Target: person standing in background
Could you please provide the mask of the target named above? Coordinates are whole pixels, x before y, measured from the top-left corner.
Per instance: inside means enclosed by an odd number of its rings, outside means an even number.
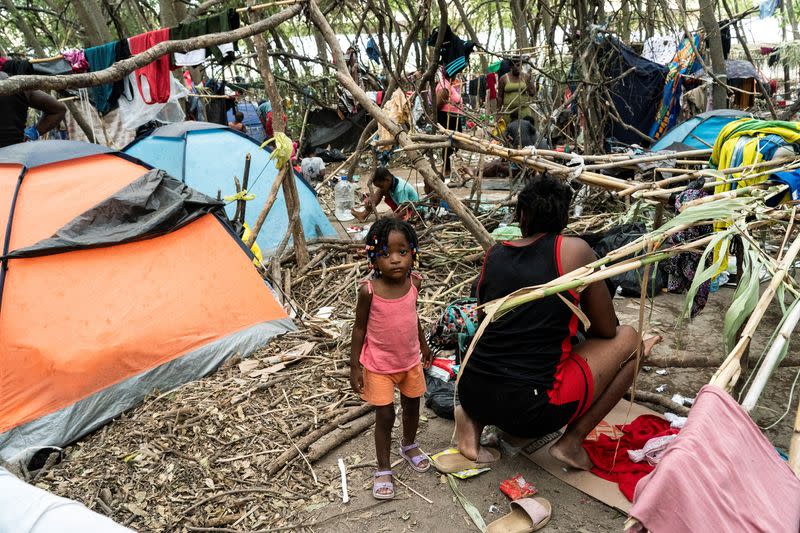
[[[12,95],[0,96],[0,148],[30,140],[38,140],[40,136],[54,129],[64,119],[67,109],[65,105],[47,93],[38,90],[20,92]],[[26,127],[29,107],[42,111],[43,115],[35,126]],[[0,81],[10,78],[8,74],[0,71]]]
[[[461,82],[456,78],[449,78],[443,71],[441,79],[436,87],[437,117],[437,122],[446,129],[461,132],[463,125],[462,117],[463,113],[463,104],[461,92]],[[443,154],[444,160],[442,174],[446,177],[450,171],[450,155],[456,152],[454,148],[445,148]],[[431,192],[426,183],[425,192],[427,193]]]

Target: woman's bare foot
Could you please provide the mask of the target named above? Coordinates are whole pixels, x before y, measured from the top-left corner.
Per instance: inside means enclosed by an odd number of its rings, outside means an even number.
[[[483,428],[472,420],[466,413],[460,405],[454,409],[454,416],[456,424],[456,442],[459,452],[468,459],[480,463],[491,463],[498,459],[497,455],[492,453],[489,449],[481,447],[480,442],[480,436]]]
[[[572,439],[562,436],[549,450],[551,456],[570,467],[581,470],[591,470],[593,465],[587,453],[583,447],[581,442],[576,442]]]

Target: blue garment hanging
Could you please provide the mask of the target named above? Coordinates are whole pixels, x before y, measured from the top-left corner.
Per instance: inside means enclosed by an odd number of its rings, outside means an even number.
[[[367,55],[370,60],[374,61],[379,64],[381,63],[380,56],[374,38],[370,37],[367,43],[366,52]]]

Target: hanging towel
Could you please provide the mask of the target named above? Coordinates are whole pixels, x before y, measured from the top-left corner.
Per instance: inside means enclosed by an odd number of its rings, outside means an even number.
[[[227,32],[240,28],[240,19],[235,9],[228,9],[216,15],[200,19],[192,22],[179,24],[171,33],[173,39],[178,40],[182,40],[214,33]],[[211,53],[220,64],[227,64],[231,62],[235,59],[235,52],[238,51],[238,45],[234,42],[210,47],[205,50],[205,56]],[[195,60],[200,55],[193,56]]]
[[[123,40],[105,44],[100,46],[88,48],[84,51],[85,58],[88,63],[90,73],[106,69],[116,62],[131,57],[127,39]],[[92,87],[89,92],[96,108],[100,114],[105,114],[117,107],[119,98],[123,91],[125,79],[111,83]]]
[[[683,429],[666,451],[652,474],[643,478],[637,485],[629,515],[637,519],[645,529],[654,532],[742,532],[797,533],[800,529],[800,482],[750,417],[730,395],[718,387],[707,385],[700,390]]]
[[[367,55],[370,60],[374,61],[379,64],[381,63],[380,57],[374,38],[370,37],[367,43],[366,52]]]
[[[166,103],[170,95],[170,55],[164,55],[153,62],[135,71],[135,76],[139,92],[144,102],[148,104],[161,103]],[[170,28],[164,28],[129,38],[129,45],[131,54],[136,55],[146,51],[159,43],[170,39]],[[149,86],[149,98],[144,94],[142,86],[144,80]]]
[[[471,41],[464,41],[453,33],[449,25],[446,28],[443,42],[441,47],[438,52],[439,58],[439,64],[445,67],[446,77],[451,78],[466,68],[470,55],[474,49],[475,43]],[[438,27],[429,37],[427,41],[428,46],[435,46],[438,38]]]

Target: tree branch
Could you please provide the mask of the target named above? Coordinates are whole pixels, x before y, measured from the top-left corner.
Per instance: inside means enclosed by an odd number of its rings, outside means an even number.
[[[304,6],[296,4],[265,19],[229,32],[215,33],[189,39],[162,42],[142,53],[116,63],[107,69],[95,72],[79,74],[53,76],[35,75],[16,76],[0,82],[0,96],[12,94],[32,89],[47,90],[61,90],[88,87],[110,83],[121,79],[130,73],[153,62],[162,56],[176,52],[185,53],[193,50],[240,40],[266,31],[299,14]]]

